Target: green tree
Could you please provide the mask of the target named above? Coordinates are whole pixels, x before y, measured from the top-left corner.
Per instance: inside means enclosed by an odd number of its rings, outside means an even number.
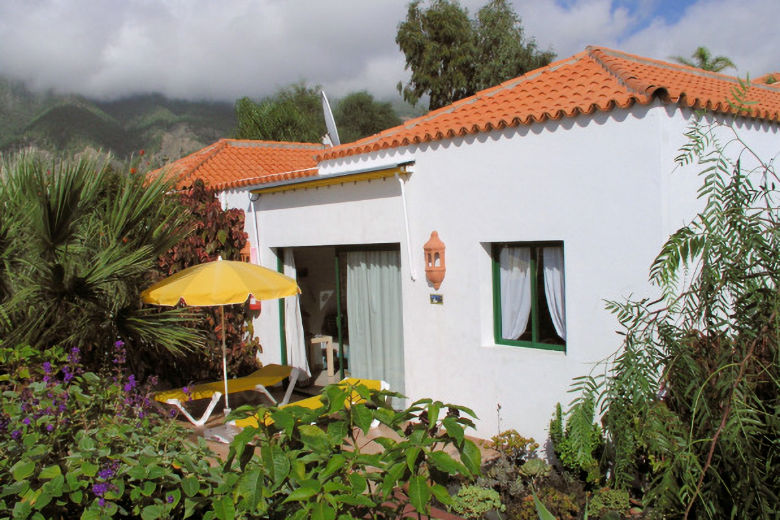
[[[401,124],[401,120],[397,116],[389,102],[376,102],[372,95],[365,91],[351,93],[340,100],[334,112],[334,118],[337,124],[340,138],[342,142],[350,142],[376,133],[388,128]]]
[[[149,274],[158,257],[189,232],[178,205],[165,194],[173,188],[172,181],[161,177],[150,180],[129,168],[123,171],[110,167],[108,160],[47,161],[36,155],[24,154],[9,159],[0,166],[0,239],[3,243],[0,253],[0,278],[4,279],[0,300],[0,336],[7,345],[30,345],[42,351],[57,346],[79,348],[89,366],[100,366],[111,359],[110,347],[119,338],[128,345],[129,361],[138,365],[150,353],[161,349],[178,352],[203,343],[200,335],[183,325],[193,315],[185,309],[160,310],[141,306],[140,292],[149,282]]]
[[[478,54],[476,60],[479,65],[474,80],[474,90],[478,91],[495,85],[505,80],[513,78],[548,64],[555,58],[555,53],[548,51],[539,51],[534,38],[526,39],[520,18],[505,0],[492,0],[478,11],[476,24],[477,50]]]
[[[429,98],[429,109],[436,109],[473,94],[478,91],[549,63],[556,56],[551,52],[540,52],[534,40],[525,38],[520,18],[505,0],[492,0],[479,11],[475,20],[470,20],[466,9],[461,7],[456,0],[433,0],[428,8],[422,8],[419,0],[409,3],[406,20],[399,24],[396,41],[406,58],[406,68],[411,70],[411,78],[405,86],[399,81],[398,88],[405,100],[413,104],[426,94]]]
[[[284,88],[274,95],[264,99],[258,103],[246,97],[239,99],[236,103],[236,113],[238,124],[234,137],[241,139],[254,139],[276,141],[307,142],[319,142],[326,130],[320,99],[320,86],[309,87],[301,83]]]
[[[735,64],[728,58],[724,56],[719,56],[713,57],[709,49],[703,46],[699,46],[692,54],[690,59],[680,56],[674,56],[673,59],[679,63],[704,70],[715,72],[719,72],[727,68],[736,68]]]

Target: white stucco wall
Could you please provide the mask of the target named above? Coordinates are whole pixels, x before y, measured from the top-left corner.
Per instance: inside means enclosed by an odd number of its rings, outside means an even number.
[[[399,243],[401,248],[406,376],[406,392],[411,398],[430,397],[471,407],[479,417],[475,436],[488,437],[510,427],[543,442],[555,402],[569,403],[567,391],[572,378],[587,373],[595,363],[619,348],[618,323],[604,308],[604,300],[655,294],[647,281],[648,268],[666,237],[692,216],[696,210],[697,167],[676,171],[674,162],[691,114],[655,105],[585,116],[326,162],[319,167],[322,175],[414,160],[415,164],[406,185],[413,267],[418,280],[411,280],[398,181],[390,179],[263,195],[257,203],[262,265],[276,266],[271,248],[320,245]],[[566,353],[494,344],[490,250],[491,242],[563,240],[565,255],[567,342]],[[424,278],[423,245],[435,229],[446,246],[446,276],[440,290],[434,291]],[[777,127],[751,124],[741,128],[762,149],[779,149]],[[263,344],[272,346],[278,335],[276,305],[265,305],[258,328]],[[227,193],[227,205],[249,210],[247,193]],[[279,362],[278,347],[265,348],[265,362]],[[428,296],[434,292],[444,295],[444,305],[430,305]],[[253,225],[248,218],[247,229],[253,239]]]

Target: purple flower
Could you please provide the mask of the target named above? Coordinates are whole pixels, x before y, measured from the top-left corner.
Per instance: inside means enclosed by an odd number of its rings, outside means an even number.
[[[17,430],[13,430],[11,434],[12,439],[17,440],[21,437],[21,431]]]
[[[167,495],[166,500],[168,504],[173,503],[174,499],[173,495]]]
[[[175,408],[171,408],[169,412],[170,417],[172,418],[176,417],[177,413],[177,412]]]
[[[22,422],[26,425],[30,425],[31,421],[30,417],[25,417]]]
[[[98,477],[99,477],[105,480],[109,479],[114,476],[114,471],[112,468],[108,467],[103,469],[98,472]]]
[[[137,383],[136,384],[135,376],[131,374],[128,378],[128,382],[124,385],[123,389],[125,392],[129,392],[135,388]]]
[[[100,507],[104,507],[105,505],[105,499],[102,497],[100,497],[98,501]]]
[[[115,355],[112,362],[116,365],[123,365],[126,361],[126,353],[124,347],[125,343],[121,340],[119,340],[114,343]]]
[[[50,374],[51,372],[51,363],[48,361],[47,361],[43,363],[43,369],[45,374]]]
[[[70,354],[68,356],[68,361],[72,364],[78,364],[80,360],[80,356],[79,354],[80,352],[78,347],[73,347],[71,350]]]
[[[54,426],[53,424],[49,424],[46,426],[46,430],[49,432],[53,431],[54,430]]]
[[[92,491],[95,496],[102,497],[109,489],[109,484],[104,482],[96,483],[92,485]]]

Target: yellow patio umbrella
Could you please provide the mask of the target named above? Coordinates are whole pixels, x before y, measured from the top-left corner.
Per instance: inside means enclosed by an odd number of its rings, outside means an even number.
[[[142,292],[141,297],[144,302],[159,305],[174,306],[180,303],[190,306],[220,306],[221,314],[223,370],[225,407],[229,411],[224,324],[224,305],[243,303],[251,296],[258,300],[276,299],[297,294],[301,292],[295,280],[282,274],[260,266],[244,262],[222,260],[220,256],[218,260],[190,267],[156,283]]]

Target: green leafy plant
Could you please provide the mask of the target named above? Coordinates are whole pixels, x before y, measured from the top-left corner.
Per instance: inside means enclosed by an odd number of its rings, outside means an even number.
[[[510,517],[519,520],[535,520],[539,519],[544,520],[554,519],[561,520],[574,520],[579,518],[580,512],[580,508],[571,496],[553,487],[545,487],[526,496],[514,507],[510,509],[509,513]]]
[[[493,511],[503,512],[506,508],[502,503],[499,493],[492,489],[479,486],[470,485],[461,487],[453,498],[450,506],[453,511],[467,519],[478,519],[488,512]]]
[[[533,480],[545,477],[549,475],[551,471],[551,466],[541,459],[529,459],[520,467],[520,473],[522,476]]]
[[[3,384],[0,408],[0,518],[108,518],[116,516],[135,518],[157,518],[207,514],[211,507],[209,494],[223,484],[222,475],[213,471],[208,461],[216,457],[204,445],[187,441],[187,431],[153,412],[147,393],[148,389],[138,384],[134,376],[124,371],[125,345],[117,341],[111,349],[113,357],[112,369],[103,371],[100,375],[82,370],[79,350],[75,347],[65,355],[54,349],[47,352],[49,361],[29,366],[29,375],[17,373]],[[189,498],[196,487],[200,492],[200,502]]]
[[[693,221],[670,236],[652,265],[649,277],[663,292],[660,299],[608,303],[608,308],[616,315],[624,330],[623,348],[609,360],[605,375],[580,378],[572,389],[580,393],[568,415],[589,413],[595,399],[600,404],[607,441],[605,455],[613,487],[644,494],[645,503],[665,514],[684,517],[721,517],[769,518],[776,514],[780,484],[780,464],[776,439],[780,438],[780,359],[778,355],[780,247],[777,177],[772,160],[763,160],[728,122],[698,118],[685,135],[689,138],[675,161],[681,166],[696,164],[702,167],[700,196],[706,204]],[[729,102],[738,116],[750,110],[750,83],[741,81]]]
[[[556,413],[550,424],[550,438],[553,444],[554,453],[564,468],[584,477],[585,481],[591,485],[597,484],[601,478],[598,458],[603,447],[603,441],[601,429],[594,421],[595,408],[593,397],[589,399],[583,399],[581,405],[573,409],[569,415],[564,428],[564,420],[560,403],[556,407]]]
[[[621,517],[630,509],[629,495],[626,490],[619,490],[607,488],[603,488],[596,493],[590,503],[590,509],[597,517],[601,517],[610,512],[618,513]]]
[[[539,445],[533,438],[526,438],[513,429],[501,431],[498,435],[492,437],[490,442],[487,447],[496,451],[501,455],[504,455],[517,464],[521,464],[525,461],[536,456]]]
[[[0,315],[0,335],[8,345],[28,345],[38,350],[60,346],[64,348],[78,347],[86,364],[94,369],[107,364],[110,354],[107,348],[120,336],[131,346],[129,364],[140,365],[155,351],[183,352],[202,344],[199,334],[184,325],[193,317],[188,309],[150,310],[141,306],[139,296],[158,257],[187,233],[182,213],[166,194],[173,187],[171,181],[162,178],[148,179],[136,171],[137,162],[113,167],[107,158],[74,161],[46,159],[39,155],[29,153],[9,157],[0,166]]]
[[[423,398],[402,411],[393,410],[389,403],[391,398],[400,396],[386,391],[369,391],[365,386],[343,387],[333,385],[325,388],[322,408],[314,410],[300,407],[240,409],[233,412],[234,417],[254,413],[261,417],[270,417],[274,423],[261,422],[257,427],[247,427],[232,441],[225,471],[237,462],[237,480],[235,484],[235,510],[237,515],[257,515],[272,518],[375,518],[396,517],[408,505],[421,514],[428,514],[433,498],[444,504],[452,503],[445,484],[457,477],[472,479],[480,472],[480,449],[465,436],[465,429],[474,425],[468,417],[474,414],[466,408]],[[365,437],[374,421],[393,431],[391,436],[372,437],[373,450],[365,450]],[[360,396],[359,402],[349,405],[349,396]],[[458,457],[447,454],[446,447],[452,448]],[[259,446],[259,456],[254,456],[254,446]]]
[[[498,491],[505,497],[521,495],[525,492],[525,486],[521,478],[520,468],[526,461],[536,457],[536,452],[539,446],[533,438],[526,438],[519,434],[516,430],[510,429],[493,436],[486,447],[497,452],[498,456],[492,459],[486,466],[477,481],[478,485],[491,488]]]

